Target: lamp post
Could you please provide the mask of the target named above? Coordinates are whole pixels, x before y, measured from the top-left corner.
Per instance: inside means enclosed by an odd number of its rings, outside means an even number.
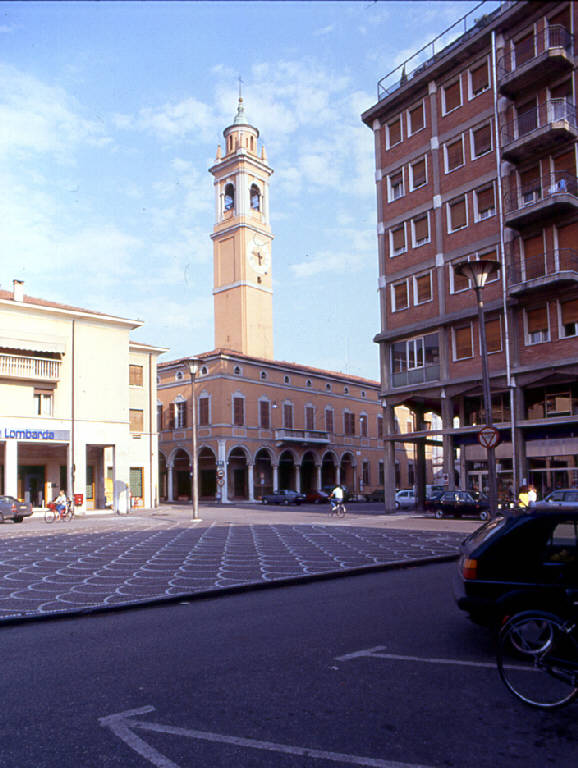
[[[195,379],[199,366],[199,360],[192,358],[189,361],[189,370],[191,378],[192,398],[192,417],[191,421],[192,433],[192,451],[193,455],[192,462],[192,479],[191,477],[192,493],[193,520],[199,520],[198,509],[198,467],[197,444],[197,423],[196,414],[195,391]]]
[[[486,419],[486,426],[493,427],[490,381],[488,367],[487,348],[483,301],[481,292],[488,279],[499,270],[499,264],[496,260],[481,259],[472,261],[465,261],[455,265],[455,273],[471,280],[476,292],[479,331],[481,348],[483,397]],[[495,451],[494,445],[487,445],[488,493],[490,507],[490,517],[495,517],[497,510],[497,485]]]

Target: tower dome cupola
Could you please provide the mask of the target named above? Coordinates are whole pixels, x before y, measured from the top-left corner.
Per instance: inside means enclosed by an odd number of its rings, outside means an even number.
[[[233,123],[224,130],[225,144],[225,156],[233,154],[240,149],[253,155],[257,155],[259,133],[258,129],[253,126],[248,122],[245,114],[243,98],[239,96],[238,108]]]

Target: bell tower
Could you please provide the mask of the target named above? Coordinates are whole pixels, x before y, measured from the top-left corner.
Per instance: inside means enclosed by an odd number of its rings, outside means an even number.
[[[271,250],[272,236],[269,219],[269,180],[273,171],[268,165],[264,147],[258,152],[259,131],[246,121],[243,100],[240,94],[237,112],[233,124],[224,129],[225,151],[218,147],[215,164],[209,169],[214,178],[216,219],[212,234],[214,259],[214,302],[215,348],[226,348],[251,356],[273,359],[273,332]]]

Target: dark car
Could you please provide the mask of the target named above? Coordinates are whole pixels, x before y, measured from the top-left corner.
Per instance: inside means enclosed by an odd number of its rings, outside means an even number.
[[[550,493],[544,498],[543,502],[553,505],[564,507],[578,508],[578,489],[560,489]]]
[[[464,540],[461,546],[461,554],[454,580],[454,593],[458,606],[469,614],[474,621],[484,624],[495,624],[518,611],[535,608],[564,613],[573,600],[578,600],[578,510],[558,510],[546,505],[538,505],[521,513],[495,519],[486,523]]]
[[[453,491],[446,491],[439,496],[432,505],[435,517],[439,519],[448,516],[461,517],[465,515],[473,515],[478,517],[484,521],[489,519],[489,501],[484,495],[474,491],[469,491],[455,490]]]
[[[378,502],[385,503],[385,494],[384,489],[375,489],[369,493],[365,497],[367,502]]]
[[[321,503],[327,503],[329,500],[329,496],[326,492],[322,491],[314,490],[309,490],[305,495],[304,503],[314,503],[316,504]]]
[[[299,505],[304,502],[305,498],[304,495],[292,490],[280,490],[268,494],[264,494],[262,498],[262,504],[280,504],[287,505],[292,504]]]
[[[22,502],[12,496],[2,495],[0,498],[0,521],[4,522],[7,519],[11,519],[16,523],[22,522],[25,517],[31,516],[33,512],[32,505],[30,502]]]

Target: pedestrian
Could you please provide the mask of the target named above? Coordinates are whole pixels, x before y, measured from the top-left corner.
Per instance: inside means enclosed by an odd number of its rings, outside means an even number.
[[[528,506],[534,506],[537,500],[537,492],[534,486],[530,484],[528,491]]]

